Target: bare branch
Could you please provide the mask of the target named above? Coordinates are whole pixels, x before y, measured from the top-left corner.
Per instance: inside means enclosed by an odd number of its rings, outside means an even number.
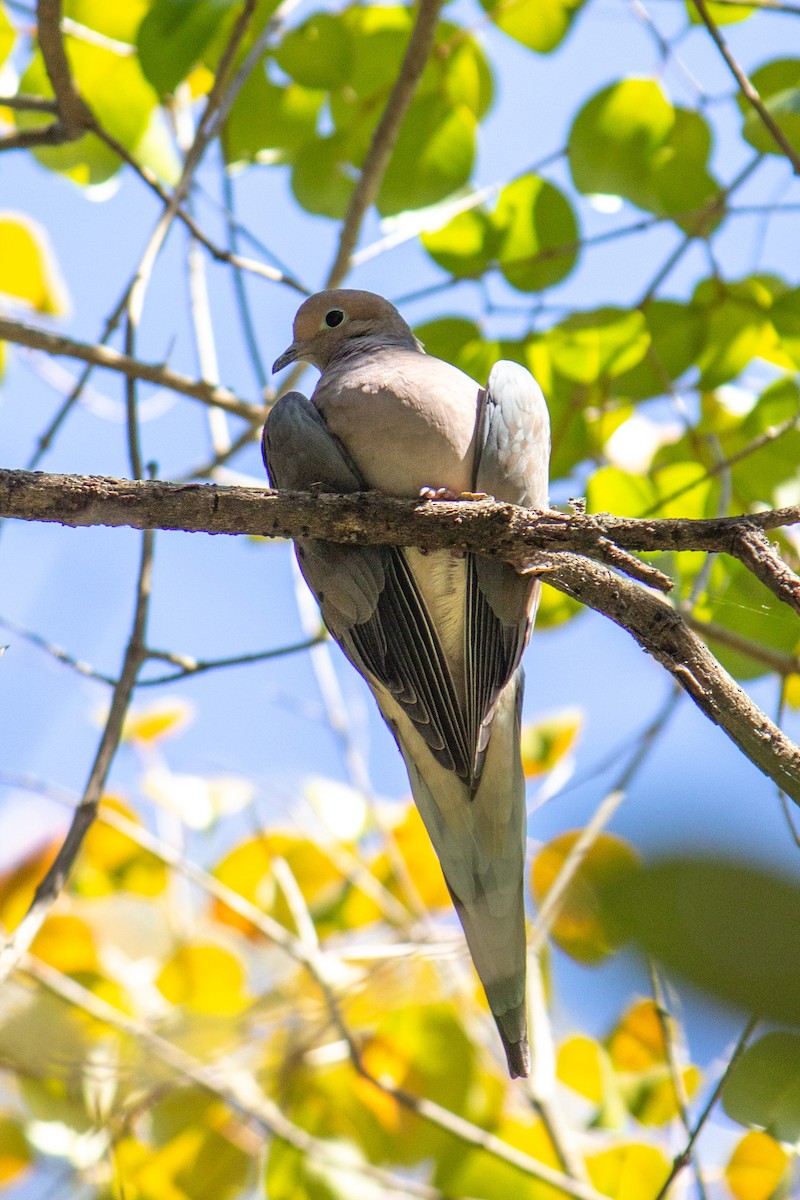
[[[598,555],[598,543],[609,541],[633,553],[687,550],[736,554],[740,538],[750,530],[772,530],[800,523],[800,505],[733,517],[705,519],[630,518],[606,514],[563,513],[557,510],[537,512],[494,501],[438,501],[399,499],[370,491],[343,495],[191,483],[179,484],[148,480],[133,481],[96,476],[59,475],[0,468],[0,517],[56,522],[75,527],[98,525],[289,538],[315,537],[335,542],[466,549],[525,567],[539,551],[566,550],[585,555]]]
[[[731,547],[731,553],[736,557],[767,587],[782,601],[800,613],[800,579],[781,558],[776,548],[771,545],[763,530],[750,526],[742,531]]]
[[[29,325],[0,316],[0,338],[51,354],[75,358],[95,366],[117,371],[130,378],[149,382],[220,408],[253,422],[262,422],[266,411],[262,406],[242,400],[226,388],[214,385],[202,380],[192,380],[160,364],[146,363],[97,343],[85,343]]]
[[[70,526],[111,525],[294,537],[317,537],[337,542],[459,548],[500,558],[545,577],[548,583],[627,629],[645,650],[665,666],[703,712],[728,735],[750,760],[800,805],[800,750],[766,717],[720,665],[675,609],[651,592],[633,584],[579,554],[595,555],[598,538],[610,539],[632,550],[687,549],[730,552],[748,528],[769,529],[800,522],[800,506],[740,517],[704,520],[640,519],[551,512],[540,514],[492,502],[418,502],[365,493],[343,496],[271,492],[265,489],[59,476],[0,470],[0,516],[59,522]]]
[[[800,176],[800,156],[774,118],[744,70],[734,56],[709,12],[705,0],[693,0],[698,13],[737,82],[742,93],[752,106],[780,149],[789,161],[795,174]]]
[[[360,175],[351,198],[341,230],[336,255],[327,278],[326,287],[333,288],[339,285],[347,273],[365,214],[376,198],[394,146],[431,52],[437,23],[443,0],[420,0],[416,21],[398,75],[363,162]]]
[[[126,649],[119,678],[113,691],[109,712],[84,792],[64,841],[55,859],[38,886],[28,911],[0,949],[0,984],[7,978],[30,947],[36,935],[59,896],[82,845],[85,835],[93,822],[112,762],[121,738],[124,719],[130,702],[138,672],[146,656],[145,635],[150,595],[154,535],[151,529],[143,534],[133,625]]]

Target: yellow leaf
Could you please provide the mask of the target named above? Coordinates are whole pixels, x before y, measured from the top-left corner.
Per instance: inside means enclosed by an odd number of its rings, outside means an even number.
[[[783,698],[790,708],[794,710],[800,709],[800,674],[790,674],[785,678],[783,692]]]
[[[586,1166],[591,1181],[596,1189],[614,1200],[652,1200],[659,1192],[670,1172],[670,1165],[663,1153],[655,1147],[639,1143],[630,1143],[587,1157]]]
[[[10,54],[13,48],[15,40],[15,31],[2,5],[0,5],[0,66]]]
[[[638,854],[628,841],[609,833],[601,833],[592,844],[576,871],[563,896],[560,909],[552,927],[551,936],[559,947],[579,962],[592,965],[601,961],[616,949],[601,919],[600,895],[604,886],[638,864]],[[538,904],[542,902],[560,874],[581,834],[580,829],[559,835],[541,850],[533,862],[531,878],[532,891]]]
[[[628,1009],[610,1036],[607,1044],[612,1063],[617,1070],[633,1072],[648,1071],[653,1065],[667,1063],[667,1052],[662,1025],[654,1000],[642,999]]]
[[[242,1011],[248,1001],[244,993],[245,975],[242,963],[231,953],[213,944],[192,943],[184,946],[165,964],[156,981],[159,989],[170,1002],[199,1015],[230,1016]]]
[[[607,1069],[605,1052],[598,1042],[584,1035],[576,1035],[562,1043],[558,1051],[556,1072],[559,1079],[588,1100],[598,1104],[602,1102],[604,1091],[604,1074]]]
[[[568,709],[522,729],[521,750],[524,774],[529,779],[549,772],[573,749],[583,724],[582,714],[576,709]]]
[[[36,312],[53,315],[64,313],[68,306],[67,295],[46,230],[35,221],[23,214],[6,212],[0,214],[0,292]]]
[[[120,798],[106,795],[102,798],[100,813],[86,835],[74,876],[74,889],[83,896],[104,896],[114,892],[123,891],[150,896],[160,894],[166,887],[168,876],[166,865],[123,832],[104,822],[103,812],[115,812],[136,826],[140,823],[135,813]]]
[[[178,698],[172,698],[155,703],[143,709],[132,709],[126,718],[123,729],[123,740],[147,745],[181,732],[190,724],[194,717],[194,708],[190,703]]]
[[[32,1157],[31,1151],[26,1139],[20,1122],[8,1116],[0,1115],[0,1184],[5,1184],[15,1179],[28,1167]]]
[[[77,916],[51,914],[42,925],[31,946],[32,953],[45,962],[66,974],[95,971],[98,965],[94,938],[88,925]]]
[[[789,1156],[780,1144],[766,1133],[752,1130],[744,1136],[734,1150],[725,1170],[725,1176],[729,1188],[736,1200],[770,1200],[781,1182],[789,1162]]]
[[[52,842],[31,851],[14,867],[0,875],[0,922],[7,932],[11,932],[26,913],[33,899],[36,888],[55,858],[60,844],[59,842]]]
[[[344,879],[326,854],[310,840],[291,832],[270,831],[262,836],[243,843],[224,858],[214,871],[216,877],[244,898],[290,928],[295,928],[291,911],[273,873],[273,862],[277,857],[285,860],[314,918],[320,919],[336,901],[344,885]],[[250,937],[260,936],[256,927],[247,919],[231,909],[221,901],[215,900],[212,905],[213,916],[222,923],[238,929]]]

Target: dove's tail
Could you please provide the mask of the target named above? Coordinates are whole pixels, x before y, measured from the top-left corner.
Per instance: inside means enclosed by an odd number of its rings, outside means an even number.
[[[522,673],[520,668],[500,696],[479,785],[472,796],[468,785],[436,762],[408,719],[382,695],[381,705],[406,762],[414,797],[439,859],[475,965],[503,1041],[511,1077],[526,1076],[529,1070],[525,992],[526,964],[524,877],[526,834],[525,793],[519,746],[519,707],[521,703]]]

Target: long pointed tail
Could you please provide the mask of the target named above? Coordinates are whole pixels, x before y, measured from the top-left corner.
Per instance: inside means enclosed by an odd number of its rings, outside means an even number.
[[[436,762],[409,720],[383,695],[381,705],[406,762],[414,797],[435,849],[505,1049],[511,1077],[526,1076],[529,1071],[525,993],[526,961],[524,900],[524,875],[526,832],[524,781],[520,759],[518,707],[522,689],[522,672],[518,671],[499,699],[480,783],[473,796],[464,782]]]

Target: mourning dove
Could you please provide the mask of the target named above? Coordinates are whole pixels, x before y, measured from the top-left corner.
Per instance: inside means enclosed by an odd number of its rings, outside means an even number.
[[[520,749],[520,720],[523,678],[520,662],[538,605],[539,584],[500,561],[446,550],[425,553],[413,548],[342,545],[299,539],[296,548],[301,571],[317,600],[329,631],[369,686],[405,760],[414,798],[434,847],[504,1045],[511,1077],[529,1074],[525,994],[526,960],[523,880],[526,838],[526,811]],[[273,365],[274,373],[298,360],[315,365],[322,374],[310,399],[291,391],[274,405],[264,429],[263,452],[271,482],[276,488],[308,490],[313,484],[338,493],[375,489],[394,496],[415,497],[429,489],[449,495],[483,491],[503,501],[541,509],[548,503],[549,418],[542,393],[531,375],[515,362],[497,362],[484,389],[455,367],[426,354],[400,313],[380,295],[340,288],[319,293],[302,304],[294,321],[294,341]]]

